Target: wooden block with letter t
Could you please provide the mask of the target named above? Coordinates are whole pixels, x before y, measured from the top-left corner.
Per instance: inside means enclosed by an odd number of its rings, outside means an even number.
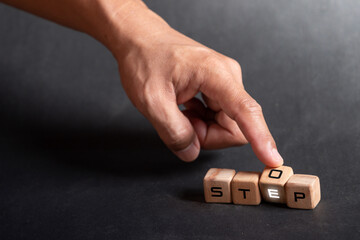
[[[263,172],[261,176],[259,184],[263,199],[268,202],[281,203],[286,203],[285,184],[293,174],[292,168],[287,166],[281,166],[277,168],[272,168],[266,167]]]
[[[261,201],[261,196],[259,188],[259,179],[262,173],[258,172],[238,172],[234,177],[231,184],[232,190],[232,196],[233,202],[234,204],[253,205],[259,205]]]
[[[291,208],[307,209],[311,209],[315,208],[321,199],[320,184],[319,178],[317,176],[301,174],[293,174],[288,181],[285,186],[287,202],[287,206]]]
[[[231,169],[210,168],[209,170],[204,178],[204,193],[206,202],[223,203],[231,203],[232,200],[231,195],[231,182],[235,174],[235,170]]]

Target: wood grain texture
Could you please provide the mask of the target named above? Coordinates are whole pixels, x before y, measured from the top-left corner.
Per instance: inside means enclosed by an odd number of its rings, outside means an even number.
[[[318,177],[313,175],[297,174],[291,176],[286,184],[285,189],[286,192],[287,206],[291,208],[306,209],[314,209],[319,202],[321,198],[320,181]]]
[[[260,178],[259,184],[262,196],[265,201],[277,203],[286,203],[285,185],[288,180],[293,174],[293,168],[286,166],[282,166],[277,168],[271,168],[267,167],[264,169]]]
[[[232,194],[232,199],[234,204],[251,205],[259,205],[261,202],[261,196],[259,188],[259,181],[261,174],[260,172],[247,172],[241,171],[236,174],[233,179],[231,184]]]
[[[232,203],[231,192],[231,182],[236,172],[232,169],[211,168],[207,173],[204,178],[204,193],[206,202],[223,203]]]

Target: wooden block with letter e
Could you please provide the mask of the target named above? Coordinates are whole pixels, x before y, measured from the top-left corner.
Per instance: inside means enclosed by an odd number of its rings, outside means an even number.
[[[316,207],[319,202],[321,198],[320,181],[318,177],[313,175],[298,174],[294,174],[294,175],[290,177],[285,187],[286,192],[287,206],[291,208],[308,209],[312,209]]]
[[[292,168],[287,166],[281,166],[277,168],[272,168],[266,167],[263,172],[260,178],[259,184],[263,199],[268,202],[281,203],[286,203],[285,185],[289,179],[293,174]]]
[[[203,185],[204,183],[204,193],[206,202],[225,203],[231,203],[232,200],[231,195],[231,182],[235,174],[235,170],[231,169],[211,168],[209,170],[204,178]]]
[[[258,172],[238,172],[234,177],[231,184],[232,192],[232,196],[233,202],[234,204],[253,205],[259,205],[261,201],[261,196],[259,188],[259,179],[262,173]]]

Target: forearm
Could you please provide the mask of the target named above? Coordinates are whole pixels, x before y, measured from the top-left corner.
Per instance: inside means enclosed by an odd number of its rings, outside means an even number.
[[[163,20],[153,12],[147,8],[143,2],[139,0],[47,0],[0,0],[1,2],[23,10],[65,26],[72,28],[90,35],[97,39],[105,45],[112,51],[114,55],[121,55],[128,43],[144,40],[152,31],[155,32],[168,27],[165,21]]]

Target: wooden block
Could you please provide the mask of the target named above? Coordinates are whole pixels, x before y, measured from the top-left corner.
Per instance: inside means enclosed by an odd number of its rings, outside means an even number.
[[[232,199],[234,204],[253,205],[259,205],[261,201],[261,196],[259,188],[259,181],[261,174],[260,172],[238,172],[234,177],[231,184],[232,192]]]
[[[287,206],[291,208],[308,209],[314,209],[320,201],[321,197],[320,185],[320,181],[318,177],[313,175],[297,174],[291,176],[285,186],[287,202]]]
[[[291,167],[286,166],[282,166],[277,168],[272,168],[266,167],[263,172],[261,176],[259,184],[262,196],[265,201],[279,203],[286,203],[285,185],[289,178],[293,175],[293,171]]]
[[[231,169],[210,168],[204,178],[204,193],[206,202],[227,203],[231,203],[232,200],[231,195],[231,182],[235,174],[235,170]]]

